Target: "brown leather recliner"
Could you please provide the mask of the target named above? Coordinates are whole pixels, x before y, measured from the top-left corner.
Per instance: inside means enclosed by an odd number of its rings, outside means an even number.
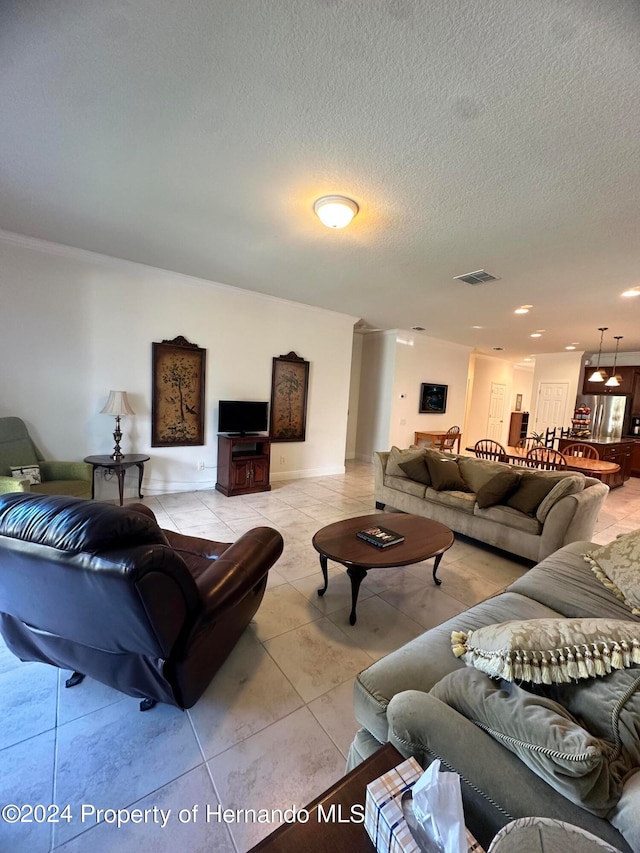
[[[0,496],[0,630],[9,649],[22,660],[39,661],[77,671],[76,683],[84,673],[127,694],[149,700],[147,707],[158,701],[189,709],[196,703],[260,606],[269,570],[282,553],[283,539],[277,530],[260,526],[240,536],[234,544],[218,543],[161,530],[150,509],[142,505],[122,507],[70,497],[14,493]]]

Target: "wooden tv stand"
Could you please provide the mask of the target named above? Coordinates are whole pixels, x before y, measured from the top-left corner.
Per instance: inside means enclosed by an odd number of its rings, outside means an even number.
[[[270,440],[267,434],[238,434],[218,433],[217,481],[215,488],[226,496],[231,496],[266,491],[270,491]]]

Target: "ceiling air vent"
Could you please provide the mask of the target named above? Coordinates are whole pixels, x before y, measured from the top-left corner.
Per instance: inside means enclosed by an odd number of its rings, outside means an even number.
[[[500,278],[493,275],[484,270],[478,270],[470,273],[454,277],[455,280],[459,280],[471,285],[477,285],[492,281],[498,280]]]

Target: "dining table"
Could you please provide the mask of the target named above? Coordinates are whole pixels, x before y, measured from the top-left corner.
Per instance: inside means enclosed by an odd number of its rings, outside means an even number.
[[[616,463],[608,461],[569,455],[565,457],[567,469],[580,472],[586,475],[602,480],[612,474],[616,473],[620,470],[620,466]],[[505,446],[507,461],[511,463],[524,465],[529,448],[524,448],[516,446]],[[474,447],[467,447],[466,451],[474,452]]]
[[[460,453],[462,433],[451,434],[446,430],[424,430],[414,432],[414,444],[419,446],[422,440],[426,442],[435,449],[438,449],[442,444],[443,439],[448,436],[453,438],[457,446],[457,453]]]

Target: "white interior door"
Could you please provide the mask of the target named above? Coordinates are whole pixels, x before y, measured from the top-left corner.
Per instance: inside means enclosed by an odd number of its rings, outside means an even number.
[[[544,432],[547,428],[562,427],[569,425],[566,414],[568,395],[568,383],[547,383],[543,382],[539,384],[538,397],[535,419],[535,431],[539,433]]]
[[[487,438],[492,439],[499,442],[503,442],[504,422],[504,417],[506,394],[506,385],[498,383],[492,382],[489,405],[489,411],[487,431]]]

